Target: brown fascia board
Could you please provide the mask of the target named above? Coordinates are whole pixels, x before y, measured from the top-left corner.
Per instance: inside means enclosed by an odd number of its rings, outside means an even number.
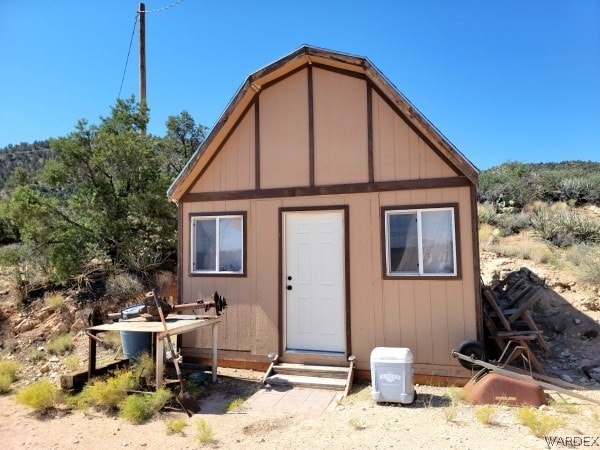
[[[365,74],[393,103],[404,116],[410,121],[446,156],[451,163],[468,178],[473,185],[477,185],[478,177],[478,169],[430,122],[424,116],[367,58],[322,49],[305,45],[286,56],[262,68],[250,75],[238,90],[209,134],[193,155],[167,191],[168,198],[172,201],[178,201],[187,191],[193,182],[188,180],[194,175],[200,173],[201,167],[197,165],[206,154],[205,163],[209,162],[212,155],[207,151],[212,148],[214,152],[218,146],[213,144],[220,135],[226,136],[229,130],[223,130],[236,111],[242,111],[260,91],[262,85],[270,79],[278,71],[298,59],[306,59],[306,64],[312,64],[311,57],[321,60],[333,61],[344,64],[361,67]],[[233,127],[234,119],[229,126]]]

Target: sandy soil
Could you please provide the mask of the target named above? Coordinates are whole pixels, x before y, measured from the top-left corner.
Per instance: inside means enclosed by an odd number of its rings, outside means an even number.
[[[491,424],[483,424],[476,417],[477,407],[458,400],[453,404],[447,397],[457,397],[458,388],[417,386],[418,398],[413,405],[405,406],[377,404],[371,400],[370,385],[358,384],[347,398],[333,401],[321,414],[303,414],[293,410],[256,410],[244,404],[234,412],[224,413],[222,408],[234,398],[243,398],[256,390],[261,372],[221,369],[218,387],[202,403],[202,412],[189,418],[181,411],[163,412],[149,423],[133,425],[119,418],[92,410],[84,411],[54,410],[44,415],[39,415],[17,403],[9,396],[0,396],[0,439],[3,449],[111,449],[122,447],[154,449],[222,448],[317,448],[456,448],[465,449],[498,448],[513,449],[517,448],[534,449],[548,448],[545,439],[534,436],[529,429],[519,423],[515,416],[518,407],[495,406]],[[543,407],[548,413],[562,417],[564,425],[548,435],[561,438],[580,437],[600,448],[600,406],[565,396],[571,407]],[[196,442],[198,420],[204,420],[214,432],[214,442],[205,444]],[[183,434],[167,435],[164,419],[182,418],[187,424]],[[585,395],[600,400],[600,391],[586,391]]]

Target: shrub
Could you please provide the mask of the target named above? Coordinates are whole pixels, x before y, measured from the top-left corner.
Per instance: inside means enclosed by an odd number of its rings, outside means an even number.
[[[135,424],[140,424],[150,419],[155,414],[170,400],[172,396],[171,392],[164,388],[160,388],[155,394],[135,394],[127,396],[118,406],[120,411],[119,416]]]
[[[567,259],[573,263],[578,268],[577,273],[579,277],[585,281],[593,283],[600,284],[600,246],[596,245],[580,244],[579,245],[573,246],[567,254]]]
[[[116,331],[108,331],[110,332],[103,333],[101,337],[102,341],[101,345],[106,349],[115,350],[119,348],[122,344],[120,334],[120,332]]]
[[[60,388],[47,379],[43,379],[32,384],[18,393],[16,397],[16,401],[32,408],[38,411],[42,411],[59,405],[64,399]]]
[[[562,210],[546,207],[536,209],[531,215],[531,225],[540,237],[551,242],[558,247],[565,247],[570,246],[577,242],[588,243],[600,242],[600,225],[594,221],[588,219],[574,211],[568,209]]]
[[[74,372],[81,367],[81,362],[78,356],[73,354],[69,354],[71,355],[67,355],[64,359],[64,362],[65,366],[69,371]]]
[[[183,431],[187,424],[185,420],[181,419],[165,419],[164,421],[165,427],[165,431],[167,435],[180,434],[184,435]]]
[[[558,185],[558,189],[560,193],[560,200],[571,203],[574,205],[584,204],[587,199],[591,190],[591,184],[589,179],[585,178],[568,178],[560,181]]]
[[[494,225],[496,221],[497,212],[496,207],[494,204],[487,202],[483,203],[478,203],[477,208],[478,218],[479,224],[483,224]]]
[[[497,216],[496,222],[502,236],[506,236],[516,234],[530,226],[530,219],[529,214],[524,212],[511,214],[504,213]]]
[[[114,375],[105,380],[99,380],[85,386],[75,402],[78,407],[97,406],[102,408],[113,409],[117,408],[122,401],[127,397],[129,391],[138,387],[137,380],[132,371],[117,371]]]
[[[8,360],[0,361],[0,394],[5,393],[10,391],[10,387],[13,382],[17,380],[16,374],[20,367],[20,366],[17,362]]]
[[[475,411],[475,415],[479,422],[480,422],[487,425],[491,423],[493,418],[495,411],[493,407],[489,405],[483,405],[485,406],[478,407]]]
[[[535,436],[540,437],[548,435],[551,432],[560,427],[563,423],[561,417],[553,415],[547,412],[538,411],[528,406],[520,408],[516,413],[517,418],[520,422],[522,424],[528,427]]]
[[[73,340],[71,335],[68,333],[66,334],[60,335],[48,341],[46,345],[46,348],[49,353],[57,355],[61,355],[73,348]]]
[[[232,412],[238,410],[243,406],[244,400],[241,398],[237,398],[226,404],[223,408],[223,412],[227,413],[228,412]]]
[[[135,359],[135,362],[132,367],[134,374],[138,379],[142,377],[149,379],[154,378],[156,369],[155,363],[151,355],[145,352],[144,352]]]
[[[143,292],[144,288],[140,280],[134,275],[127,273],[119,273],[109,278],[106,283],[106,291],[108,295],[122,299],[130,299]]]
[[[211,444],[215,441],[213,431],[209,424],[203,419],[199,419],[195,421],[196,426],[196,430],[195,441],[203,445],[207,444]]]
[[[45,305],[52,311],[63,311],[67,310],[67,308],[64,297],[57,293],[49,295],[45,297]]]

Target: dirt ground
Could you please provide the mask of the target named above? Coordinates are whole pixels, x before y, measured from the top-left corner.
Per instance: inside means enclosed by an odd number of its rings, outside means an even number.
[[[252,408],[252,396],[260,387],[258,382],[264,373],[220,368],[218,384],[210,389],[211,395],[201,401],[202,411],[190,418],[180,411],[162,411],[156,418],[142,425],[133,425],[117,417],[90,409],[86,411],[59,409],[40,415],[14,401],[14,394],[0,396],[0,444],[3,449],[112,449],[120,447],[156,449],[173,448],[317,448],[458,448],[462,449],[505,448],[539,449],[568,446],[600,448],[600,406],[570,397],[550,393],[558,404],[540,407],[549,415],[560,418],[562,425],[546,435],[559,440],[552,443],[535,435],[515,418],[518,408],[493,404],[493,415],[488,425],[477,419],[479,408],[460,400],[459,388],[416,386],[417,400],[412,406],[380,405],[371,400],[371,387],[367,384],[356,384],[347,399],[335,400],[320,413],[274,408],[268,410]],[[600,363],[600,337],[588,337],[587,332],[599,330],[600,311],[588,308],[589,300],[598,299],[598,288],[582,286],[542,267],[532,267],[530,262],[501,258],[484,252],[482,256],[482,274],[486,284],[526,265],[547,281],[548,294],[534,312],[552,351],[552,355],[540,358],[549,375],[569,380],[586,388],[580,393],[600,401],[600,383],[583,375],[582,367]],[[7,353],[24,365],[14,391],[36,379],[47,377],[55,380],[66,367],[60,357],[46,357],[40,361],[32,357],[32,349],[42,352],[44,339],[62,331],[62,322],[79,323],[89,311],[65,310],[59,315],[41,309],[35,313],[39,322],[27,331],[30,314],[20,312],[11,304],[8,284],[0,285],[0,325],[4,325],[2,337],[2,359]],[[183,419],[187,425],[181,434],[167,435],[165,419]],[[213,441],[205,444],[197,442],[199,420],[203,420],[213,432]],[[76,352],[84,361],[88,338],[81,334],[76,340]],[[224,413],[224,406],[238,398],[246,400],[237,411]],[[111,350],[104,350],[100,357],[110,357]],[[23,327],[20,333],[14,332],[17,326]]]
[[[147,424],[133,425],[121,419],[91,410],[85,411],[55,410],[41,416],[18,404],[9,396],[0,396],[0,439],[3,449],[112,449],[122,447],[156,449],[175,448],[180,449],[207,448],[254,448],[277,449],[385,448],[536,449],[549,448],[546,439],[535,436],[515,418],[518,408],[495,405],[491,424],[481,423],[476,416],[478,408],[461,401],[453,403],[448,399],[459,392],[457,388],[417,386],[418,398],[413,405],[405,406],[378,404],[372,401],[370,386],[363,384],[356,385],[348,398],[333,401],[322,413],[307,414],[288,409],[256,410],[244,403],[237,411],[224,413],[222,408],[234,398],[246,398],[256,391],[262,373],[240,370],[220,369],[218,386],[210,396],[201,403],[202,411],[190,418],[180,411],[165,411]],[[562,418],[564,425],[550,433],[549,437],[587,439],[588,443],[600,448],[600,406],[565,396],[571,407],[543,407],[548,413]],[[205,421],[213,432],[213,443],[202,444],[196,441],[199,419]],[[167,435],[164,419],[183,419],[187,425],[181,434]],[[585,391],[585,395],[600,400],[600,391]]]

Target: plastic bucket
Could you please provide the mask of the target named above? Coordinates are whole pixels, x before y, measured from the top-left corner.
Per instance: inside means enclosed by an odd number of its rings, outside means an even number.
[[[124,357],[130,359],[134,359],[138,357],[142,354],[151,352],[152,334],[153,333],[125,331],[121,331],[120,336],[123,348]],[[145,305],[141,304],[128,307],[123,309],[121,312],[122,319],[118,320],[121,321],[137,317],[140,315],[141,311]]]

